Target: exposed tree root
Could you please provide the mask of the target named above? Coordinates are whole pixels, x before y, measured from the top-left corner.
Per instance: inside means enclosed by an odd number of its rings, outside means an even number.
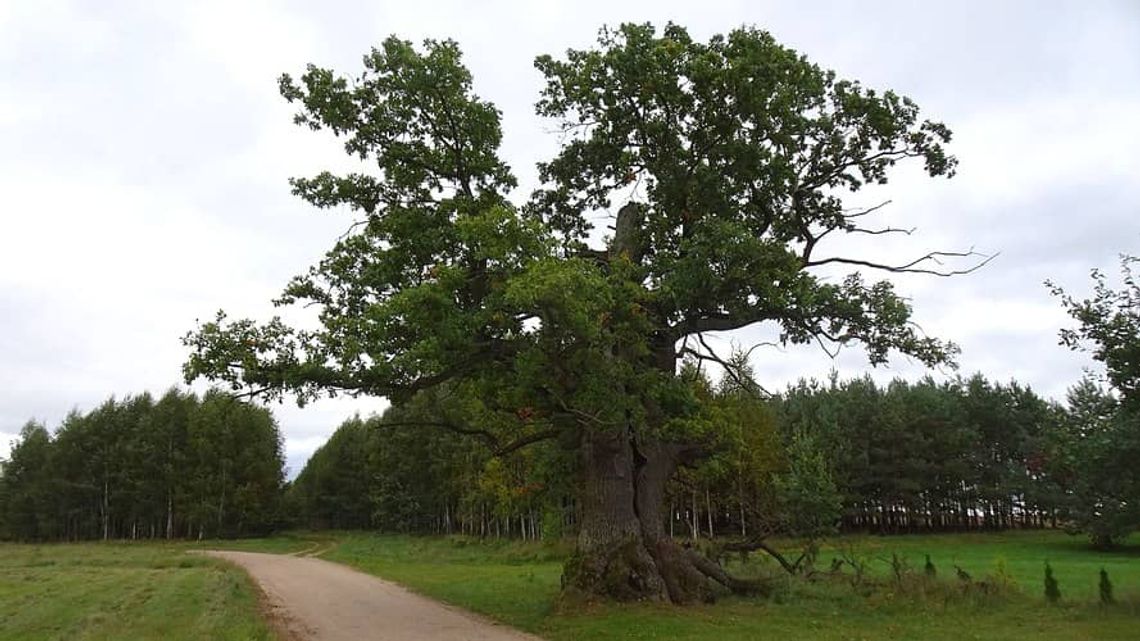
[[[717,563],[694,550],[665,539],[648,546],[635,537],[620,543],[589,552],[577,552],[567,564],[563,576],[564,595],[574,599],[606,598],[621,601],[659,601],[681,604],[713,601],[724,588],[737,594],[766,595],[770,593],[770,582],[762,580],[747,580],[733,576]]]
[[[791,561],[777,550],[769,545],[762,539],[754,539],[746,541],[727,543],[720,546],[720,550],[724,552],[750,552],[758,550],[765,552],[779,563],[786,572],[792,575],[801,574],[805,569],[805,564],[812,556],[810,551],[803,551],[795,561]]]
[[[696,568],[710,578],[736,593],[741,594],[755,594],[766,596],[771,593],[771,585],[769,581],[758,579],[747,580],[732,576],[724,570],[721,565],[694,551],[688,550],[690,560]]]
[[[603,597],[621,601],[651,600],[656,601],[665,600],[666,594],[660,573],[654,560],[638,539],[632,538],[620,543],[589,551],[577,551],[565,565],[562,580],[563,592],[572,597]]]

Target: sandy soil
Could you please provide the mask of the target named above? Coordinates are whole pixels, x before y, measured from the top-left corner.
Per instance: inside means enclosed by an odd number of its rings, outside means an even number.
[[[467,612],[415,594],[397,585],[334,563],[310,557],[227,551],[212,551],[207,554],[235,563],[245,569],[262,588],[268,601],[269,613],[278,629],[291,641],[364,641],[368,640],[423,641],[541,641],[537,638],[489,621]]]

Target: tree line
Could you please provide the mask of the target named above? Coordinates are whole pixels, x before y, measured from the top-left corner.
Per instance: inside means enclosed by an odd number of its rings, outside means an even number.
[[[992,382],[981,375],[938,382],[930,378],[879,384],[868,376],[847,380],[803,380],[763,399],[753,383],[728,377],[714,385],[691,363],[683,369],[712,417],[708,429],[718,435],[714,450],[700,466],[685,468],[666,486],[666,528],[672,537],[760,537],[771,535],[815,536],[838,531],[887,533],[992,530],[1067,526],[1095,533],[1100,518],[1093,508],[1111,485],[1094,479],[1126,476],[1122,464],[1104,466],[1105,456],[1083,455],[1095,421],[1109,421],[1116,403],[1112,394],[1088,379],[1071,389],[1066,406],[1041,397],[1024,384]],[[498,458],[475,435],[459,440],[447,427],[472,406],[457,393],[433,391],[377,416],[347,420],[313,456],[289,490],[289,502],[298,524],[310,527],[367,528],[405,532],[531,537],[573,534],[577,524],[572,451],[550,441]],[[1108,541],[1136,524],[1121,517]]]
[[[317,449],[287,490],[286,503],[295,525],[308,528],[369,529],[408,533],[434,533],[531,538],[559,536],[571,529],[575,517],[570,502],[570,487],[574,476],[560,450],[544,442],[501,458],[477,441],[459,439],[446,427],[448,419],[470,409],[449,389],[426,391],[403,405],[390,407],[384,414],[363,418],[356,416],[342,423],[323,446]]]
[[[110,398],[86,414],[73,410],[52,433],[40,422],[30,421],[23,427],[0,476],[0,538],[30,541],[229,537],[268,533],[278,525],[284,477],[282,438],[271,412],[212,389],[201,396],[173,388],[157,400],[147,393],[120,399]]]
[[[881,387],[868,377],[826,384],[802,382],[788,390],[775,404],[784,433],[806,432],[824,445],[842,495],[841,522],[845,529],[893,532],[998,529],[1056,524],[1059,504],[1048,468],[1049,440],[1061,424],[1065,412],[1019,383],[999,384],[978,375],[939,384],[928,378],[913,383],[897,380]]]

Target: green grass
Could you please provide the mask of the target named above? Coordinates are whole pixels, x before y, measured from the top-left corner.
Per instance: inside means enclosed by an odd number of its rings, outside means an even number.
[[[231,539],[226,540],[218,539],[189,542],[183,542],[179,544],[183,549],[229,550],[287,554],[316,550],[334,544],[337,537],[337,533],[320,533],[303,531],[281,533],[270,538]]]
[[[1044,565],[1047,560],[1052,565],[1064,597],[1077,601],[1093,601],[1098,598],[1097,585],[1099,569],[1105,568],[1119,590],[1140,596],[1140,537],[1134,537],[1117,551],[1099,552],[1090,549],[1087,538],[1067,535],[1060,532],[1011,532],[991,534],[875,537],[847,537],[838,544],[825,547],[820,554],[820,564],[824,565],[834,556],[844,550],[853,549],[869,560],[875,571],[884,574],[888,572],[892,553],[897,553],[908,561],[911,567],[921,573],[926,553],[930,555],[941,576],[953,580],[956,564],[977,579],[994,572],[996,564],[1002,563],[1024,592],[1039,596],[1043,594]]]
[[[0,544],[0,640],[24,641],[55,640],[79,641],[114,640],[270,640],[275,638],[259,615],[256,590],[243,572],[213,559],[186,554],[188,546],[147,543],[29,545]]]
[[[346,534],[323,558],[347,564],[372,574],[400,583],[432,597],[476,611],[527,630],[542,630],[558,594],[562,563],[569,550],[565,545],[526,544],[458,538],[453,539]]]
[[[1094,553],[1081,539],[1054,532],[1018,532],[988,535],[848,537],[822,549],[818,565],[824,568],[839,553],[867,562],[868,572],[882,585],[871,594],[859,594],[845,581],[809,583],[783,580],[771,599],[725,597],[715,604],[679,608],[649,604],[572,606],[558,605],[559,576],[570,547],[567,543],[525,543],[457,538],[426,538],[347,533],[300,533],[265,539],[179,543],[0,545],[0,640],[223,639],[274,639],[259,617],[256,591],[242,572],[217,561],[185,553],[192,549],[219,548],[283,553],[326,550],[322,556],[407,585],[418,592],[467,608],[556,641],[575,639],[658,639],[705,640],[782,639],[840,641],[902,639],[959,640],[1010,640],[1140,639],[1140,540],[1115,553]],[[921,594],[893,589],[888,580],[891,555],[897,553],[918,573],[928,553],[938,568],[941,583]],[[960,596],[954,564],[981,580],[1001,566],[1018,588],[1002,596]],[[1061,605],[1049,606],[1042,597],[1044,561],[1052,563],[1064,597]],[[1106,608],[1096,603],[1096,583],[1101,566],[1110,572],[1120,604]],[[774,562],[755,555],[745,564],[732,560],[734,572],[779,575]]]
[[[1140,638],[1140,547],[1134,543],[1120,552],[1107,554],[1090,551],[1084,541],[1055,532],[1019,532],[993,535],[980,535],[847,538],[821,552],[819,565],[826,567],[832,556],[841,551],[867,562],[870,573],[886,584],[892,553],[898,553],[919,573],[928,552],[939,569],[942,583],[928,594],[898,593],[887,584],[870,595],[861,595],[844,582],[808,583],[785,581],[772,599],[727,597],[715,604],[680,608],[648,604],[556,607],[561,563],[569,549],[564,545],[483,542],[459,538],[423,538],[350,534],[340,535],[338,546],[322,556],[398,582],[420,592],[552,639],[741,639],[853,640],[902,639],[1055,640]],[[980,595],[960,596],[953,570],[956,564],[980,580],[1001,566],[1018,586],[1001,597]],[[1097,574],[1101,566],[1108,568],[1121,603],[1107,609],[1095,603]],[[1047,558],[1053,565],[1065,598],[1059,606],[1049,606],[1042,597],[1043,564]],[[755,557],[745,565],[733,562],[735,570],[753,574],[773,573],[774,563]]]

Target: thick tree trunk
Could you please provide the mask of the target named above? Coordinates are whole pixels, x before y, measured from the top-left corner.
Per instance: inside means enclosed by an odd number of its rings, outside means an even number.
[[[690,603],[714,597],[714,581],[736,591],[754,591],[761,586],[731,578],[718,566],[691,549],[677,544],[665,531],[664,501],[666,484],[679,464],[700,455],[696,448],[673,444],[635,443],[628,432],[584,435],[580,450],[580,479],[578,500],[581,512],[577,550],[564,569],[563,588],[568,594],[590,598],[606,598],[624,601],[643,600]]]
[[[580,525],[576,552],[566,566],[563,578],[563,587],[590,596],[601,596],[624,600],[661,600],[665,598],[664,584],[659,571],[645,544],[636,504],[634,457],[633,446],[627,433],[620,432],[611,434],[584,434],[580,449],[580,483],[579,487]]]
[[[623,429],[595,431],[592,425],[582,425],[578,444],[580,477],[578,501],[580,516],[577,549],[563,571],[564,594],[630,600],[647,600],[686,603],[712,598],[713,580],[739,592],[757,587],[729,577],[720,567],[688,548],[679,545],[666,535],[663,508],[666,484],[679,465],[695,462],[702,454],[698,448],[681,444],[661,443],[646,438],[647,431],[628,423]],[[618,210],[614,236],[607,251],[608,259],[640,263],[646,249],[645,210],[632,202]],[[651,335],[648,346],[652,354],[647,365],[672,376],[676,366],[675,345],[678,337],[667,331]],[[651,416],[659,411],[650,404],[645,407]],[[619,356],[620,346],[614,345],[613,357]],[[627,358],[636,359],[641,356],[626,354]]]

